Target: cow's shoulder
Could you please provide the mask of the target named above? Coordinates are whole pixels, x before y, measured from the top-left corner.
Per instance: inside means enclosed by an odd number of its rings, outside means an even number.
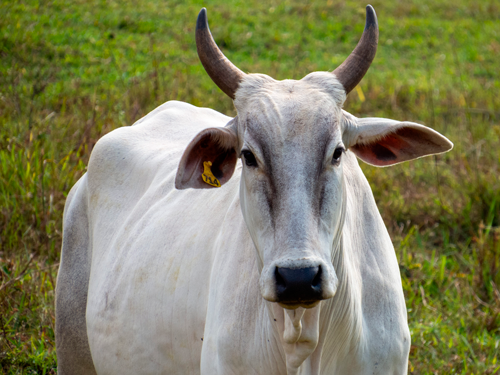
[[[209,127],[223,127],[232,119],[212,109],[196,107],[186,103],[175,101],[170,101],[160,106],[130,126],[118,128],[102,137],[95,145],[90,158],[88,168],[90,191],[97,189],[101,190],[106,186],[128,184],[130,179],[140,179],[144,182],[152,178],[160,172],[167,173],[175,169],[184,150],[188,143],[200,131]]]

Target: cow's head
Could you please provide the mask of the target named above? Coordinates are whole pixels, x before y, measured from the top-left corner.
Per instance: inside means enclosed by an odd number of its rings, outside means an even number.
[[[345,196],[343,157],[350,150],[364,161],[376,166],[387,166],[427,155],[445,152],[452,148],[451,142],[437,132],[419,124],[382,119],[358,119],[342,110],[346,96],[360,81],[374,58],[378,41],[378,25],[374,9],[368,5],[365,30],[358,45],[345,62],[332,72],[314,72],[298,81],[293,80],[277,81],[265,75],[243,73],[228,60],[216,46],[208,27],[205,8],[200,12],[196,29],[196,38],[199,56],[208,74],[221,89],[234,100],[238,116],[222,128],[210,128],[199,133],[187,148],[181,160],[176,179],[176,188],[211,188],[222,185],[232,176],[238,156],[243,160],[240,193],[242,212],[258,253],[261,274],[260,281],[262,297],[289,309],[314,306],[321,300],[334,297],[338,281],[332,259],[339,244],[343,224]],[[210,179],[214,177],[219,181],[211,186],[203,176],[208,161],[212,162]]]

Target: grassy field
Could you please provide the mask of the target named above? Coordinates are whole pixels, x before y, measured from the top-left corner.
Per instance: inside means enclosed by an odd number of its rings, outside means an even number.
[[[134,0],[114,1],[4,1],[0,2],[0,371],[6,374],[55,374],[56,362],[54,335],[54,290],[61,243],[62,214],[66,193],[84,172],[93,145],[103,135],[117,127],[129,125],[165,101],[175,99],[234,115],[232,103],[212,82],[199,64],[194,43],[194,25],[199,8],[206,5],[214,38],[229,58],[244,71],[266,73],[278,79],[299,78],[314,70],[334,70],[356,45],[364,26],[364,2],[328,0],[320,1],[181,1]],[[377,116],[424,123],[445,135],[456,145],[452,152],[383,169],[362,165],[393,239],[400,264],[412,338],[409,374],[500,374],[500,141],[500,3],[496,0],[421,0],[389,1],[374,0],[380,26],[379,49],[374,63],[359,87],[351,93],[344,108],[358,117]]]

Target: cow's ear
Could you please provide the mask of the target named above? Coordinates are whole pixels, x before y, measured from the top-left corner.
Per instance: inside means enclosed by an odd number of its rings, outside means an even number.
[[[367,118],[357,119],[352,116],[346,118],[346,126],[344,126],[344,144],[361,159],[367,163],[376,166],[388,166],[429,155],[447,152],[453,148],[453,144],[445,137],[439,133],[425,126],[410,122],[400,122],[393,120],[378,118]]]
[[[234,172],[237,160],[238,139],[233,127],[227,127],[223,128],[207,128],[198,133],[186,148],[180,161],[175,180],[175,187],[178,189],[192,188],[199,189],[220,187],[230,179]]]

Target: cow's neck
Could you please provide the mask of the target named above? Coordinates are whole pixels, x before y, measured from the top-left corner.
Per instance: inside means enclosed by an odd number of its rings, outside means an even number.
[[[339,363],[339,360],[354,352],[361,343],[362,331],[361,291],[356,287],[360,283],[355,279],[359,273],[355,270],[355,262],[349,258],[350,254],[344,246],[342,245],[337,257],[333,260],[339,281],[339,287],[336,294],[332,299],[322,302],[322,309],[320,319],[320,339],[323,361],[327,361],[331,363]],[[325,362],[324,366],[329,367]]]

